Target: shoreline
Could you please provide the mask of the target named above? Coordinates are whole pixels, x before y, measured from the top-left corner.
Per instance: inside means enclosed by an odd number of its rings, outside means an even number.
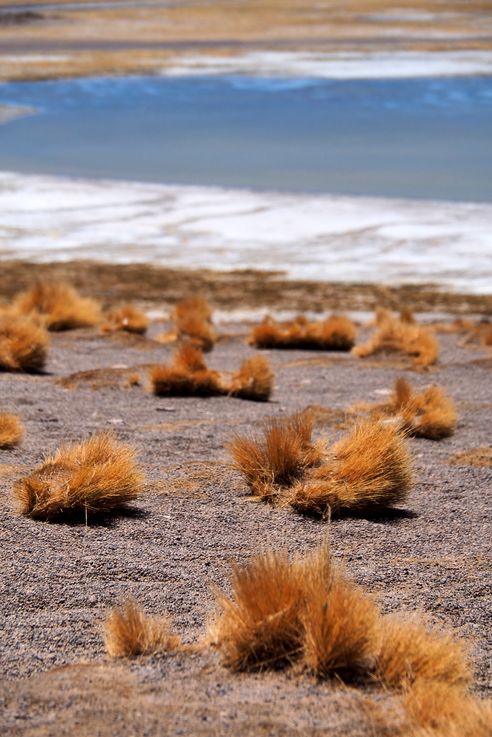
[[[492,204],[460,203],[342,196],[293,194],[199,186],[148,184],[125,181],[78,179],[0,172],[0,263],[18,259],[33,263],[99,260],[103,252],[105,261],[115,264],[158,265],[175,269],[208,270],[219,273],[254,270],[259,263],[266,272],[285,272],[284,283],[313,282],[381,284],[382,288],[433,282],[441,291],[488,295],[492,281],[492,265],[490,261]]]
[[[249,269],[221,272],[208,269],[177,269],[148,264],[120,264],[77,260],[53,263],[36,263],[18,260],[5,260],[1,262],[0,279],[0,298],[10,300],[16,292],[27,288],[39,280],[69,281],[82,291],[96,297],[106,304],[133,301],[147,310],[166,310],[185,295],[201,293],[212,303],[215,309],[225,312],[242,311],[257,311],[261,310],[323,313],[327,311],[369,312],[380,306],[394,310],[405,307],[417,313],[435,314],[437,320],[444,315],[475,315],[485,318],[492,315],[492,294],[484,295],[463,294],[440,290],[433,284],[418,284],[395,287],[381,285],[344,282],[333,283],[288,279],[280,273]]]

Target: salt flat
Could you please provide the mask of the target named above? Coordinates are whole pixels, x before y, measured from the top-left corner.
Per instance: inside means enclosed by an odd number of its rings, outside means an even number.
[[[103,180],[80,180],[58,177],[21,175],[0,173],[0,259],[18,258],[40,262],[92,259],[125,263],[152,263],[169,266],[206,267],[222,270],[249,268],[283,271],[293,278],[338,282],[354,281],[389,284],[435,283],[450,289],[472,293],[489,293],[492,282],[492,205],[299,194],[294,195],[207,187],[177,186]]]

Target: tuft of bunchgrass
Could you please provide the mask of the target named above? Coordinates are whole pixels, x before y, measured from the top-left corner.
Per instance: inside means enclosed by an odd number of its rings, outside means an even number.
[[[448,633],[428,628],[415,619],[403,619],[392,616],[383,617],[380,623],[381,642],[376,671],[378,678],[386,688],[406,690],[418,681],[435,682],[458,687],[467,686],[471,680],[470,666],[465,645]]]
[[[106,321],[102,326],[102,331],[107,333],[119,331],[125,331],[131,333],[143,335],[147,330],[150,322],[147,316],[140,310],[130,304],[126,304],[117,309],[109,312],[106,316]]]
[[[170,365],[154,366],[150,372],[150,381],[153,393],[159,396],[193,396],[204,397],[228,395],[237,398],[254,401],[268,401],[273,387],[274,376],[268,361],[260,357],[254,357],[243,362],[238,372],[234,373],[230,378],[208,368],[201,349],[193,344],[188,343],[182,345],[175,353]]]
[[[8,413],[0,413],[0,449],[8,449],[16,446],[22,441],[24,434],[24,427],[19,417],[16,415]]]
[[[344,513],[357,513],[386,508],[405,500],[412,483],[412,473],[409,455],[404,436],[395,427],[370,420],[356,424],[351,432],[327,450],[323,441],[314,443],[311,439],[313,420],[309,413],[301,413],[285,420],[272,420],[265,424],[262,435],[254,437],[238,436],[228,446],[236,469],[242,473],[249,487],[256,496],[289,505],[301,513],[325,516]]]
[[[208,352],[213,348],[216,340],[216,336],[212,324],[212,310],[207,300],[202,297],[198,296],[181,300],[175,306],[173,314],[176,324],[176,333],[177,337],[191,343],[199,348],[203,351]]]
[[[374,638],[377,610],[370,598],[366,596],[333,565],[328,548],[324,546],[304,558],[298,557],[291,560],[285,551],[270,551],[256,556],[243,567],[233,567],[231,584],[232,596],[216,591],[219,614],[209,627],[209,641],[220,650],[224,664],[233,670],[264,670],[297,665],[319,678],[329,678],[336,674],[349,680],[360,673],[371,669],[376,654],[377,642]]]
[[[33,321],[24,317],[7,314],[0,318],[0,371],[22,371],[34,373],[42,371],[46,362],[49,339],[48,335],[44,329]]]
[[[39,282],[30,289],[18,295],[14,303],[14,309],[20,314],[28,316],[36,316],[41,319],[46,328],[51,331],[61,331],[93,326],[99,324],[102,318],[100,304],[91,298],[82,297],[73,286],[63,282]]]
[[[110,656],[116,658],[155,654],[175,650],[180,644],[180,638],[172,632],[171,622],[168,616],[152,617],[146,615],[134,599],[130,598],[120,606],[111,611],[104,624],[104,637],[106,650]]]
[[[291,321],[281,323],[275,322],[271,317],[267,317],[261,324],[252,329],[249,342],[257,348],[297,349],[333,351],[348,351],[353,347],[357,331],[354,323],[346,317],[341,315],[333,315],[325,320],[311,322],[301,315]]]
[[[313,420],[309,414],[299,413],[286,420],[270,420],[264,423],[261,434],[254,436],[236,436],[228,446],[236,469],[243,474],[253,494],[265,499],[274,497],[282,493],[283,488],[290,486],[304,475],[308,467],[321,461],[322,455],[320,447],[312,442]]]
[[[352,350],[353,354],[361,358],[380,353],[401,352],[413,358],[415,367],[425,368],[435,363],[439,355],[439,344],[432,329],[394,316],[386,311],[380,311],[376,316],[376,328],[374,333],[367,342],[356,346]]]
[[[268,401],[272,392],[273,388],[274,375],[268,360],[261,356],[255,356],[243,362],[238,372],[234,373],[229,384],[229,394],[237,398],[255,401]]]
[[[374,419],[392,418],[407,433],[416,437],[438,440],[451,436],[456,429],[457,419],[456,409],[453,401],[441,387],[434,385],[426,388],[421,392],[415,391],[407,380],[401,377],[396,380],[392,394],[386,402],[371,404],[355,405],[351,410],[356,412],[360,410],[369,412],[370,416]]]
[[[106,514],[123,509],[143,492],[144,477],[136,462],[134,448],[118,441],[111,432],[96,434],[83,442],[63,445],[28,476],[19,480],[14,487],[14,493],[20,505],[21,513],[32,518],[47,521],[66,518],[76,518],[87,519],[92,516]]]

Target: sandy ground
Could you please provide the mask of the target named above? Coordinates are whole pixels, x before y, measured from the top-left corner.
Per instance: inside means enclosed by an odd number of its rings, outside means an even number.
[[[29,14],[12,8],[0,14],[0,31],[1,79],[50,78],[62,76],[151,71],[173,63],[175,56],[206,49],[219,56],[228,56],[253,48],[293,50],[343,51],[384,49],[388,51],[414,50],[427,51],[490,49],[492,41],[492,19],[489,3],[474,0],[445,2],[441,0],[423,0],[416,10],[414,1],[403,0],[396,6],[389,0],[359,0],[349,3],[344,0],[300,2],[296,0],[236,0],[144,3],[140,6],[100,2],[76,5],[60,0],[44,9],[43,3],[32,0]],[[13,5],[10,0],[1,0],[0,7]]]
[[[334,553],[357,581],[377,596],[383,611],[421,611],[471,642],[478,692],[486,694],[491,686],[487,663],[490,659],[490,512],[486,499],[492,478],[491,465],[450,464],[456,453],[489,445],[492,358],[482,349],[459,346],[456,335],[441,335],[442,359],[429,373],[415,373],[404,360],[372,359],[364,361],[342,354],[267,351],[277,378],[271,402],[260,404],[231,399],[155,399],[144,387],[125,387],[130,368],[168,359],[172,349],[147,339],[122,335],[102,336],[94,329],[53,335],[46,374],[38,376],[0,374],[1,409],[19,412],[27,428],[25,441],[18,449],[0,452],[0,547],[3,644],[0,653],[0,734],[5,735],[232,735],[393,735],[380,729],[372,699],[380,702],[386,720],[394,726],[398,720],[391,697],[366,687],[357,690],[292,674],[232,675],[222,668],[213,654],[181,654],[113,662],[104,653],[100,624],[109,608],[131,593],[153,614],[168,610],[185,641],[198,640],[215,605],[210,583],[226,586],[231,560],[240,562],[266,546],[304,552],[319,544],[328,532],[327,524],[249,501],[241,478],[230,469],[224,446],[234,432],[250,431],[264,417],[281,416],[313,404],[338,410],[317,433],[339,436],[345,408],[355,401],[377,398],[401,374],[420,387],[438,381],[456,400],[461,419],[455,436],[441,442],[410,440],[417,482],[404,509],[388,517],[334,520],[328,528]],[[135,505],[137,513],[95,526],[41,523],[17,515],[11,484],[65,440],[77,440],[109,427],[136,447],[147,477],[147,494]],[[245,344],[246,325],[223,323],[218,329],[224,336],[208,359],[211,367],[230,371],[254,351]],[[85,380],[60,381],[67,375],[87,369],[104,369]],[[153,324],[150,337],[164,326]]]

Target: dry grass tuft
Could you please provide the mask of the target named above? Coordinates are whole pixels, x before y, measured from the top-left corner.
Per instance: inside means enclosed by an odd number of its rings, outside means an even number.
[[[486,737],[491,734],[492,716],[492,706],[490,702],[479,701],[459,687],[453,686],[437,681],[424,681],[420,680],[415,683],[405,696],[403,702],[407,717],[408,727],[402,737]]]
[[[452,465],[470,465],[483,468],[492,467],[492,447],[483,447],[479,448],[473,448],[456,454],[451,457],[448,462]]]
[[[69,284],[61,282],[39,282],[29,290],[18,295],[14,303],[14,307],[20,314],[30,316],[39,316],[48,330],[53,331],[60,331],[93,326],[101,322],[101,310],[99,305],[95,300],[83,297]]]
[[[0,371],[15,371],[38,372],[43,369],[46,361],[49,339],[46,330],[27,318],[18,316],[8,315],[0,318]]]
[[[407,689],[418,681],[437,682],[456,687],[467,686],[472,678],[465,646],[448,633],[429,630],[417,621],[403,621],[389,616],[383,618],[380,623],[381,643],[377,664],[377,676],[384,685],[391,689]]]
[[[146,315],[131,304],[127,304],[109,313],[106,317],[106,321],[102,326],[103,332],[125,331],[131,333],[143,335],[147,330],[150,322]]]
[[[100,433],[80,443],[65,445],[58,449],[52,457],[48,457],[31,475],[19,480],[13,489],[21,507],[21,513],[34,519],[49,520],[60,518],[74,518],[106,513],[125,508],[128,503],[142,493],[144,478],[135,461],[135,452],[133,448],[117,441],[112,433]]]
[[[230,444],[229,448],[236,469],[242,473],[253,493],[258,497],[290,505],[299,512],[323,516],[345,512],[360,512],[388,507],[404,500],[413,480],[408,451],[402,434],[392,426],[370,421],[362,422],[355,426],[351,433],[326,451],[324,441],[312,442],[313,417],[308,411],[284,420],[272,420],[266,424],[260,437],[237,436]]]
[[[395,383],[393,392],[388,401],[379,403],[364,405],[355,405],[351,411],[365,410],[369,412],[373,419],[393,418],[407,433],[417,437],[421,437],[436,440],[451,436],[456,429],[457,417],[455,406],[453,402],[443,389],[437,386],[428,387],[419,393],[414,391],[409,382],[403,378],[398,378]]]
[[[299,512],[325,516],[329,514],[358,513],[387,508],[404,501],[412,484],[412,473],[409,454],[404,438],[394,427],[371,421],[365,421],[357,424],[350,434],[332,446],[327,460],[317,468],[310,470],[303,480],[294,485],[285,500]]]
[[[314,444],[311,439],[313,424],[312,418],[305,414],[298,414],[286,420],[271,420],[265,423],[261,436],[257,437],[236,436],[229,445],[235,468],[243,474],[253,494],[265,499],[279,495],[285,487],[289,487],[298,479],[302,478],[308,467],[321,461],[322,455],[320,447]]]
[[[229,388],[229,393],[233,396],[238,398],[256,401],[268,401],[273,389],[274,375],[269,362],[263,356],[254,356],[243,363],[237,373],[233,374]]]
[[[271,317],[267,317],[263,322],[252,330],[249,341],[253,345],[259,348],[293,349],[347,351],[353,347],[356,336],[356,328],[354,323],[345,316],[334,315],[323,321],[310,322],[302,315],[291,321],[280,323],[275,322]]]
[[[333,567],[328,549],[324,546],[304,559],[295,558],[292,562],[285,552],[267,552],[252,559],[245,567],[233,567],[231,599],[221,592],[216,593],[220,614],[210,627],[208,640],[220,649],[224,664],[234,670],[264,670],[297,664],[322,679],[338,674],[348,678],[371,667],[374,656],[377,610],[370,599]]]
[[[155,366],[151,369],[150,376],[153,393],[159,396],[218,396],[227,395],[242,399],[257,401],[268,401],[273,388],[274,377],[269,363],[263,357],[254,357],[243,362],[238,372],[234,373],[230,379],[223,376],[218,372],[208,369],[201,349],[189,343],[181,346],[176,352],[170,366]]]
[[[6,449],[14,447],[22,441],[24,434],[24,427],[19,417],[13,414],[0,413],[0,449]]]
[[[374,334],[366,343],[356,346],[353,350],[354,355],[362,358],[379,353],[401,352],[413,357],[415,366],[423,368],[430,366],[437,361],[439,353],[439,347],[436,337],[431,329],[397,317],[386,311],[380,311],[376,316],[376,329]]]
[[[104,624],[106,650],[111,657],[125,657],[154,654],[176,649],[180,644],[180,638],[172,633],[170,621],[167,616],[157,618],[146,616],[134,599],[129,598],[122,606],[112,610]]]
[[[150,372],[150,377],[153,393],[158,396],[199,396],[204,397],[221,395],[226,393],[219,373],[208,369],[204,360],[201,350],[190,344],[185,344],[175,354],[171,365],[157,366],[153,367]]]
[[[216,340],[216,336],[212,324],[212,311],[208,302],[202,297],[195,297],[186,299],[177,303],[174,309],[174,317],[177,329],[177,338],[181,338],[192,343],[203,351],[207,352],[212,350]]]

